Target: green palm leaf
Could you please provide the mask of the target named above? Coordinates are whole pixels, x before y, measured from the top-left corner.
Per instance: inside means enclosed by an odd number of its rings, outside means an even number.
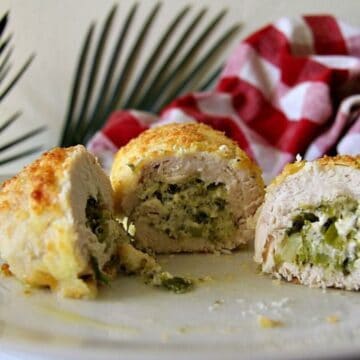
[[[207,52],[199,59],[197,64],[184,76],[184,79],[179,78],[178,82],[180,82],[163,100],[153,101],[154,105],[150,108],[154,111],[161,108],[167,104],[182,93],[191,89],[190,83],[196,82],[197,77],[201,77],[202,73],[208,71],[208,66],[212,64],[213,60],[213,57],[219,56],[221,48],[225,47],[228,41],[230,41],[232,36],[236,34],[239,29],[239,26],[235,26],[228,30]],[[176,85],[174,76],[173,74],[169,76],[168,81],[164,83],[163,89],[165,90],[172,81]],[[185,64],[186,59],[183,63]],[[183,71],[185,74],[185,69]]]
[[[11,68],[9,64],[8,66],[7,66],[0,71],[0,83],[2,82],[9,73]]]
[[[10,91],[12,89],[22,76],[33,60],[34,59],[34,55],[31,55],[27,61],[25,63],[20,69],[14,77],[0,93],[0,103]]]
[[[20,117],[21,113],[22,112],[17,112],[8,118],[0,127],[0,133],[4,131],[7,128],[15,121]]]
[[[8,142],[0,146],[0,153],[19,144],[38,134],[45,130],[45,127],[39,127],[24,134],[11,141]]]
[[[3,59],[0,63],[0,74],[2,74],[5,70],[5,69],[10,67],[9,62],[9,60],[13,51],[11,47],[6,54]]]
[[[151,12],[147,18],[144,25],[139,34],[133,46],[127,59],[124,67],[121,73],[114,90],[109,103],[108,108],[107,114],[109,114],[112,108],[120,107],[122,100],[122,95],[126,88],[129,78],[133,71],[136,63],[139,59],[139,55],[141,47],[144,42],[148,32],[154,20],[158,13],[160,8],[160,3],[156,4]]]
[[[150,99],[154,90],[159,87],[159,84],[163,83],[164,76],[165,76],[169,69],[177,58],[183,47],[187,42],[200,23],[203,17],[206,13],[208,9],[202,9],[197,15],[188,26],[185,30],[182,35],[178,40],[170,53],[158,70],[150,84],[146,88],[145,92],[143,92],[142,98],[139,102],[135,104],[135,107],[140,108],[147,108],[150,103]]]
[[[135,106],[136,102],[135,102],[138,97],[140,93],[139,90],[142,84],[144,84],[149,77],[153,68],[154,68],[157,62],[164,50],[168,40],[173,34],[184,17],[189,11],[191,7],[185,7],[174,19],[166,31],[160,39],[154,50],[137,79],[124,105],[124,108],[129,108]]]
[[[195,41],[191,48],[187,51],[179,62],[172,69],[170,73],[159,85],[155,84],[154,90],[149,94],[149,98],[145,104],[146,107],[150,107],[151,111],[157,111],[160,107],[156,105],[156,100],[157,98],[155,94],[163,95],[167,89],[171,88],[178,79],[180,73],[180,77],[184,70],[186,70],[188,66],[199,51],[207,38],[211,36],[211,34],[226,14],[226,10],[223,10],[214,18]]]
[[[10,43],[10,41],[12,37],[12,35],[9,35],[5,40],[0,43],[0,56],[7,47]]]
[[[193,34],[205,19],[207,9],[200,10],[186,26],[185,20],[191,11],[189,5],[182,8],[172,19],[169,26],[159,34],[157,42],[148,56],[143,46],[151,27],[156,27],[156,18],[160,16],[160,3],[155,4],[143,22],[131,44],[128,53],[123,52],[139,6],[135,3],[126,15],[110,54],[108,63],[104,65],[111,27],[116,11],[116,6],[112,8],[101,29],[98,43],[91,55],[95,24],[91,25],[85,39],[79,58],[74,78],[60,144],[66,146],[78,143],[84,143],[103,126],[111,112],[117,109],[134,108],[140,110],[158,112],[164,105],[183,92],[204,89],[212,84],[220,72],[219,61],[224,49],[239,30],[238,24],[227,28],[215,42],[210,39],[212,35],[225,16],[226,10],[222,11],[205,23],[199,35],[194,38]],[[99,79],[98,75],[103,67],[104,78]],[[179,35],[176,30],[183,25],[183,30]],[[140,58],[144,66],[137,68]],[[205,54],[200,57],[196,56],[201,52]],[[163,53],[168,54],[163,58]]]
[[[34,55],[31,55],[20,68],[11,79],[8,79],[11,68],[9,61],[13,50],[12,47],[9,48],[12,37],[10,34],[5,40],[3,38],[5,29],[8,22],[8,12],[0,20],[0,104],[14,87],[23,75],[30,65],[34,58]],[[16,148],[20,144],[44,131],[46,127],[40,127],[20,135],[14,139],[3,144],[0,144],[0,154],[7,150]],[[42,146],[37,146],[26,150],[18,152],[14,155],[12,155],[0,160],[0,166],[24,157],[39,151]],[[0,126],[0,134],[2,133],[19,118],[21,114],[20,112],[16,112],[2,123]]]
[[[199,91],[204,91],[208,89],[214,85],[214,83],[221,73],[222,69],[223,69],[223,65],[222,65],[219,67],[210,74],[203,82],[199,87]]]
[[[77,104],[78,94],[79,96],[80,87],[84,72],[85,68],[85,65],[91,42],[95,25],[93,23],[89,28],[82,50],[81,55],[78,62],[77,68],[76,75],[73,82],[73,86],[71,94],[71,98],[67,113],[65,124],[62,134],[61,142],[62,146],[67,146],[71,144],[70,140],[71,136],[70,131],[72,130],[74,119],[75,108]]]
[[[22,158],[39,152],[43,150],[42,146],[36,146],[21,152],[18,152],[17,154],[10,156],[7,157],[3,159],[0,159],[0,166],[3,165],[7,164],[14,161],[18,160]]]
[[[87,118],[86,116],[98,74],[102,58],[104,54],[104,49],[105,45],[114,17],[116,10],[115,6],[110,12],[107,18],[103,29],[100,37],[99,37],[91,67],[90,74],[87,82],[85,95],[82,104],[79,117],[75,129],[75,134],[81,133],[86,125]]]
[[[15,149],[20,144],[44,131],[46,128],[44,125],[28,132],[24,134],[18,136],[12,140],[0,145],[0,154],[6,150]],[[36,146],[17,153],[15,155],[9,156],[3,159],[0,159],[0,166],[33,154],[42,150],[42,145]],[[0,125],[0,134],[3,132],[20,117],[21,113],[17,112],[9,117],[5,122]]]
[[[8,17],[9,13],[8,12],[3,15],[3,16],[0,20],[0,39],[6,27],[6,25],[8,21]]]
[[[96,125],[99,119],[101,119],[101,114],[103,114],[105,102],[104,99],[107,98],[110,88],[109,84],[111,83],[113,77],[114,69],[116,68],[118,61],[123,45],[126,40],[128,33],[128,29],[131,25],[134,17],[137,10],[138,5],[139,4],[135,3],[129,12],[117,39],[116,44],[113,50],[109,64],[107,68],[105,77],[98,95],[96,103],[91,117],[92,121],[90,122],[86,132],[90,132]]]

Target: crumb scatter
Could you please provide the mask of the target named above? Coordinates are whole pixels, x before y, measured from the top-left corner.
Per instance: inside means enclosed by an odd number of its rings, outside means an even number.
[[[281,321],[272,319],[266,316],[261,315],[259,316],[258,316],[257,320],[260,327],[265,329],[272,328],[283,327],[285,324]]]
[[[5,263],[1,265],[1,272],[4,276],[9,277],[13,275],[10,269],[10,266],[6,263]]]
[[[335,324],[339,322],[340,320],[339,316],[335,315],[330,315],[325,318],[325,319],[327,323],[331,324]]]

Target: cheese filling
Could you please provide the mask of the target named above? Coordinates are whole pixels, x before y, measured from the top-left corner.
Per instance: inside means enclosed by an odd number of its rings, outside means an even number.
[[[86,209],[86,225],[92,232],[95,236],[96,241],[89,242],[90,262],[92,268],[95,276],[98,281],[106,282],[102,274],[104,267],[111,259],[117,245],[124,237],[124,231],[121,224],[115,220],[111,211],[105,207],[101,200],[91,197],[87,200]]]
[[[86,209],[87,226],[96,236],[97,242],[89,245],[90,257],[90,264],[92,268],[93,275],[97,282],[108,284],[109,281],[107,276],[115,271],[119,268],[126,273],[134,273],[141,274],[144,278],[146,282],[154,286],[159,287],[178,293],[183,293],[191,290],[193,286],[193,282],[189,279],[172,275],[161,268],[151,256],[136,249],[130,244],[131,240],[128,234],[121,223],[116,221],[112,213],[103,205],[101,201],[90,197],[87,202]],[[107,257],[108,261],[101,263],[101,253],[115,256],[112,258]],[[114,254],[114,247],[118,248],[117,252],[118,260]]]
[[[358,202],[348,197],[341,196],[334,201],[321,203],[318,207],[305,206],[298,210],[293,216],[291,225],[285,231],[285,235],[280,245],[275,251],[275,262],[278,267],[285,262],[298,265],[300,268],[306,265],[311,265],[318,266],[326,270],[335,271],[342,271],[345,275],[350,273],[355,268],[360,267],[360,206]]]
[[[99,242],[105,244],[107,248],[111,245],[109,239],[111,239],[111,233],[113,233],[119,225],[113,217],[111,212],[102,205],[100,201],[90,197],[87,202],[86,209],[86,214],[87,222],[86,224],[96,236]]]
[[[130,220],[135,223],[138,221],[144,222],[149,226],[165,234],[170,238],[179,240],[191,238],[201,238],[212,242],[216,242],[233,235],[236,230],[236,223],[234,217],[229,208],[227,199],[229,194],[224,183],[207,183],[198,178],[194,178],[182,183],[168,183],[160,181],[145,181],[140,188],[137,195],[139,200],[139,204],[134,210],[130,216]]]

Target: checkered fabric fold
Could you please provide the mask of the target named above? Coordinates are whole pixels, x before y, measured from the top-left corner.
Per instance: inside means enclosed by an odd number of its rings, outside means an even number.
[[[89,141],[88,148],[100,158],[106,169],[110,166],[114,153],[131,139],[150,127],[173,122],[199,121],[223,131],[237,142],[263,169],[265,181],[268,181],[281,171],[284,165],[293,160],[298,153],[309,159],[313,159],[326,154],[360,154],[360,28],[353,27],[332,16],[305,16],[293,19],[284,18],[257,31],[239,44],[229,58],[215,87],[212,91],[201,93],[191,93],[176,99],[165,108],[159,116],[131,110],[113,112],[102,130]]]

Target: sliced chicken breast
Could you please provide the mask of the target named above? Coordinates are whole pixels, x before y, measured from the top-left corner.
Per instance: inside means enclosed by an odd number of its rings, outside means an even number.
[[[46,286],[64,296],[78,298],[95,296],[96,292],[96,285],[106,265],[117,251],[117,243],[119,236],[119,226],[112,216],[113,204],[113,194],[110,182],[96,160],[82,145],[68,148],[56,148],[44,154],[36,161],[22,170],[19,174],[3,184],[0,193],[0,257],[9,264],[11,272],[25,283],[36,286]]]
[[[161,253],[227,250],[234,249],[252,239],[254,235],[254,230],[249,221],[263,200],[264,187],[259,169],[236,144],[220,132],[212,129],[204,124],[188,123],[166,125],[148,130],[117,152],[110,176],[115,195],[115,207],[118,215],[128,217],[129,222],[135,225],[135,244],[138,248]]]
[[[311,162],[299,161],[286,167],[282,174],[278,176],[268,188],[265,199],[257,220],[255,243],[255,260],[261,264],[263,272],[274,274],[277,277],[314,287],[333,287],[359,291],[360,284],[360,157],[338,156],[336,157],[327,157]]]

